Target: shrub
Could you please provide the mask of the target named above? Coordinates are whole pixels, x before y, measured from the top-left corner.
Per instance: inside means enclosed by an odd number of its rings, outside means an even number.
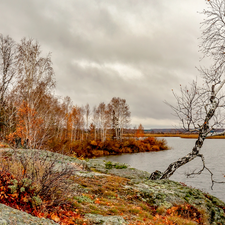
[[[54,205],[65,203],[66,201],[64,194],[65,193],[71,192],[71,182],[69,179],[73,174],[74,169],[66,164],[59,164],[59,158],[52,153],[46,151],[24,150],[14,151],[12,154],[6,153],[3,157],[0,162],[1,167],[3,172],[9,173],[16,178],[12,181],[12,185],[8,188],[10,188],[12,192],[34,190],[36,196],[41,196],[44,200],[49,202],[49,204]]]

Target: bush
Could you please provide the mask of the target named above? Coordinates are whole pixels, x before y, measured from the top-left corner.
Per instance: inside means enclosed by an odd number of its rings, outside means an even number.
[[[71,187],[71,183],[69,179],[73,174],[74,169],[66,164],[59,165],[59,159],[52,153],[45,151],[25,150],[21,150],[8,153],[6,152],[0,162],[0,165],[3,173],[10,173],[15,178],[12,185],[9,188],[14,192],[19,192],[24,191],[28,192],[30,190],[34,191],[35,196],[39,196],[46,201],[51,205],[56,205],[66,203],[66,198],[63,194],[70,192]],[[37,202],[37,198],[34,200]]]

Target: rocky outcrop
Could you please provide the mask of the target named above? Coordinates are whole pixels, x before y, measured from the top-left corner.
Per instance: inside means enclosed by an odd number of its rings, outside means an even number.
[[[92,170],[107,174],[111,174],[131,179],[130,185],[125,188],[138,191],[140,197],[143,201],[148,203],[156,207],[162,206],[168,209],[169,208],[175,205],[188,203],[188,204],[192,205],[204,213],[207,218],[209,224],[225,224],[225,203],[213,196],[205,193],[197,189],[189,187],[181,183],[169,180],[157,180],[153,181],[148,179],[150,175],[148,172],[138,170],[134,168],[130,168],[129,165],[112,162],[108,162],[103,160],[97,159],[92,159],[87,161],[87,167]]]
[[[120,195],[118,199],[119,202],[128,196],[134,197],[140,201],[155,209],[159,209],[168,210],[175,206],[187,204],[195,209],[196,213],[200,213],[205,222],[201,224],[225,224],[225,203],[215,197],[205,193],[197,189],[189,187],[181,183],[169,180],[149,180],[150,173],[133,168],[128,165],[115,162],[106,161],[99,159],[82,160],[58,154],[51,153],[53,157],[57,156],[58,162],[55,167],[56,170],[60,170],[63,165],[68,165],[74,168],[76,179],[74,179],[74,187],[75,199],[77,199],[77,204],[82,203],[93,203],[93,213],[87,211],[85,212],[80,211],[81,214],[85,214],[84,217],[88,224],[103,224],[107,225],[116,224],[127,224],[126,218],[120,216],[120,212],[116,215],[101,214],[101,210],[96,207],[100,206],[98,202],[102,194],[114,198],[118,195]],[[9,218],[11,222],[14,215],[16,220],[21,217],[24,220],[16,224],[30,224],[25,220],[30,221],[36,221],[38,223],[40,219],[3,205],[0,205],[0,224],[8,224]],[[115,181],[122,178],[120,186],[120,193],[115,192],[107,193],[101,192],[103,188],[100,180],[110,182],[110,178]],[[41,224],[55,224],[51,221],[42,219]],[[46,151],[41,151],[43,155],[47,153]],[[94,193],[95,197],[91,198]],[[87,185],[92,182],[90,186]]]

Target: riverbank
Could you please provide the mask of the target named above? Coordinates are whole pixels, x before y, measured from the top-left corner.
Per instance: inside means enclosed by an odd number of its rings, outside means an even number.
[[[54,212],[54,205],[51,206],[51,214],[35,213],[40,217],[45,217],[51,219],[51,222],[46,220],[44,224],[53,224],[53,221],[62,224],[121,224],[152,224],[156,225],[161,224],[194,224],[225,224],[225,203],[216,198],[197,189],[188,187],[181,183],[168,180],[152,181],[147,178],[151,175],[146,172],[132,168],[129,165],[96,159],[80,160],[76,158],[44,151],[30,150],[21,150],[16,153],[25,159],[26,155],[39,154],[39,159],[48,155],[48,160],[56,159],[54,166],[54,171],[57,170],[59,174],[65,168],[73,168],[73,173],[69,178],[72,190],[62,193],[69,201],[67,210],[64,214],[60,213],[62,209],[56,207]],[[25,222],[21,224],[26,224],[26,218],[23,213],[18,210],[14,210],[14,219],[11,213],[10,219],[17,223],[22,217]],[[13,151],[7,150],[3,150],[3,156],[8,159],[12,156]],[[1,214],[1,219],[9,222],[9,218],[0,208]],[[13,197],[15,202],[15,192],[14,195],[8,193],[7,202]],[[72,223],[65,223],[67,214]],[[23,205],[29,203],[27,197],[27,201],[23,202]],[[15,204],[15,208],[21,207]],[[33,205],[35,210],[39,209]],[[34,209],[29,212],[33,213]]]

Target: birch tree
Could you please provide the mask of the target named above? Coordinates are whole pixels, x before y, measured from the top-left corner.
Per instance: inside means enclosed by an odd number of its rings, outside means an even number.
[[[213,174],[205,163],[204,156],[202,152],[201,152],[205,139],[212,136],[224,135],[225,133],[224,127],[225,123],[225,98],[224,91],[225,77],[224,73],[225,67],[225,0],[210,0],[206,2],[208,9],[203,11],[203,13],[207,18],[202,22],[202,42],[200,49],[205,57],[210,57],[213,62],[212,66],[209,68],[200,68],[201,78],[200,85],[195,81],[188,87],[180,87],[180,94],[173,93],[176,100],[177,105],[170,105],[176,115],[180,120],[183,127],[186,131],[194,131],[198,133],[198,137],[190,153],[174,162],[170,164],[164,172],[157,171],[151,174],[150,179],[167,179],[180,167],[198,157],[200,157],[202,161],[202,168],[200,171],[191,173],[192,174],[201,174],[203,170],[207,170],[211,175],[212,187],[214,183],[223,183],[222,181],[218,182],[213,178]],[[219,129],[223,131],[218,131]]]
[[[114,97],[112,99],[108,105],[109,111],[111,115],[111,127],[116,130],[116,138],[121,138],[123,134],[124,128],[127,128],[130,121],[130,114],[129,105],[127,104],[125,99],[118,98]]]
[[[10,129],[10,123],[12,119],[13,116],[15,116],[15,112],[14,108],[7,99],[6,97],[13,85],[13,81],[17,76],[16,70],[15,68],[16,44],[12,38],[8,36],[4,36],[0,33],[0,126],[7,126],[8,130]],[[3,138],[5,135],[5,129],[3,129]]]
[[[44,105],[46,96],[51,95],[51,92],[55,86],[54,77],[54,72],[52,66],[51,58],[49,53],[46,57],[41,57],[41,49],[39,43],[31,39],[22,39],[20,44],[17,45],[16,58],[16,70],[18,75],[20,76],[17,84],[14,88],[11,94],[15,96],[15,101],[19,107],[25,103],[25,104],[29,110],[25,111],[27,112],[25,123],[26,130],[24,139],[29,142],[28,147],[36,147],[38,141],[34,138],[38,132],[38,129],[44,131],[41,133],[42,137],[38,136],[40,140],[43,137],[47,137],[46,133],[49,127],[46,126],[50,123],[46,119],[49,112],[49,108],[45,103]],[[36,117],[40,117],[43,121],[38,127],[30,126],[34,118],[33,112],[35,112]]]

